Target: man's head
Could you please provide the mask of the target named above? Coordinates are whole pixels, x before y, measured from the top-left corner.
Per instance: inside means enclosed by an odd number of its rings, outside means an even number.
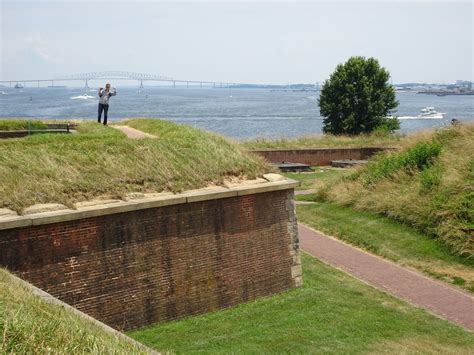
[[[106,89],[109,90],[110,88],[110,83],[107,83],[106,85]]]

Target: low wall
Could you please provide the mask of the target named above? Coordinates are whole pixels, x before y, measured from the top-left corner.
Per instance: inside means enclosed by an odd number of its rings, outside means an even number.
[[[1,218],[0,223],[0,266],[5,267],[18,276],[89,315],[117,329],[128,330],[158,322],[221,309],[298,286],[302,283],[293,188],[298,184],[292,180],[228,188],[217,188],[177,195],[166,195],[147,199],[85,207],[81,209],[41,213],[34,215]]]
[[[307,164],[313,166],[322,166],[331,165],[331,161],[336,160],[346,160],[350,159],[357,160],[364,160],[381,151],[394,149],[392,148],[367,147],[363,148],[329,148],[307,149],[289,149],[267,150],[254,150],[252,152],[262,157],[272,163],[279,163],[286,162]]]

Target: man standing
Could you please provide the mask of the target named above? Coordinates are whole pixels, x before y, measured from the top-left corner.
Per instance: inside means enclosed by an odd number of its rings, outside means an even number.
[[[111,96],[115,96],[116,94],[116,89],[114,88],[112,92],[110,89],[110,83],[107,83],[106,86],[105,91],[103,88],[99,88],[98,97],[99,95],[98,116],[98,122],[101,123],[102,110],[104,113],[104,120],[103,124],[107,126],[107,117],[109,105],[109,100]]]

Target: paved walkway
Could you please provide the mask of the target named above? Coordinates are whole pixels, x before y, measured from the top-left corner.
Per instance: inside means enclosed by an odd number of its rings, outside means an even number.
[[[427,277],[415,271],[400,266],[379,257],[375,256],[311,229],[305,225],[299,224],[299,233],[301,249],[326,263],[342,270],[368,284],[440,316],[474,331],[474,297],[456,288],[444,283]]]
[[[121,125],[110,125],[110,127],[117,129],[121,131],[126,134],[128,138],[134,139],[153,138],[158,138],[155,136],[127,126]]]

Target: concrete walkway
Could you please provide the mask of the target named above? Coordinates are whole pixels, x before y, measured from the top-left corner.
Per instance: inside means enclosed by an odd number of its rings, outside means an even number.
[[[314,230],[304,225],[298,224],[301,249],[324,262],[341,270],[372,286],[427,310],[437,315],[474,331],[474,297],[452,286],[425,276],[415,271],[400,266],[391,262],[358,249]]]
[[[158,138],[155,136],[127,126],[121,125],[110,125],[110,127],[114,128],[121,131],[126,134],[128,138],[134,139],[153,138]]]

